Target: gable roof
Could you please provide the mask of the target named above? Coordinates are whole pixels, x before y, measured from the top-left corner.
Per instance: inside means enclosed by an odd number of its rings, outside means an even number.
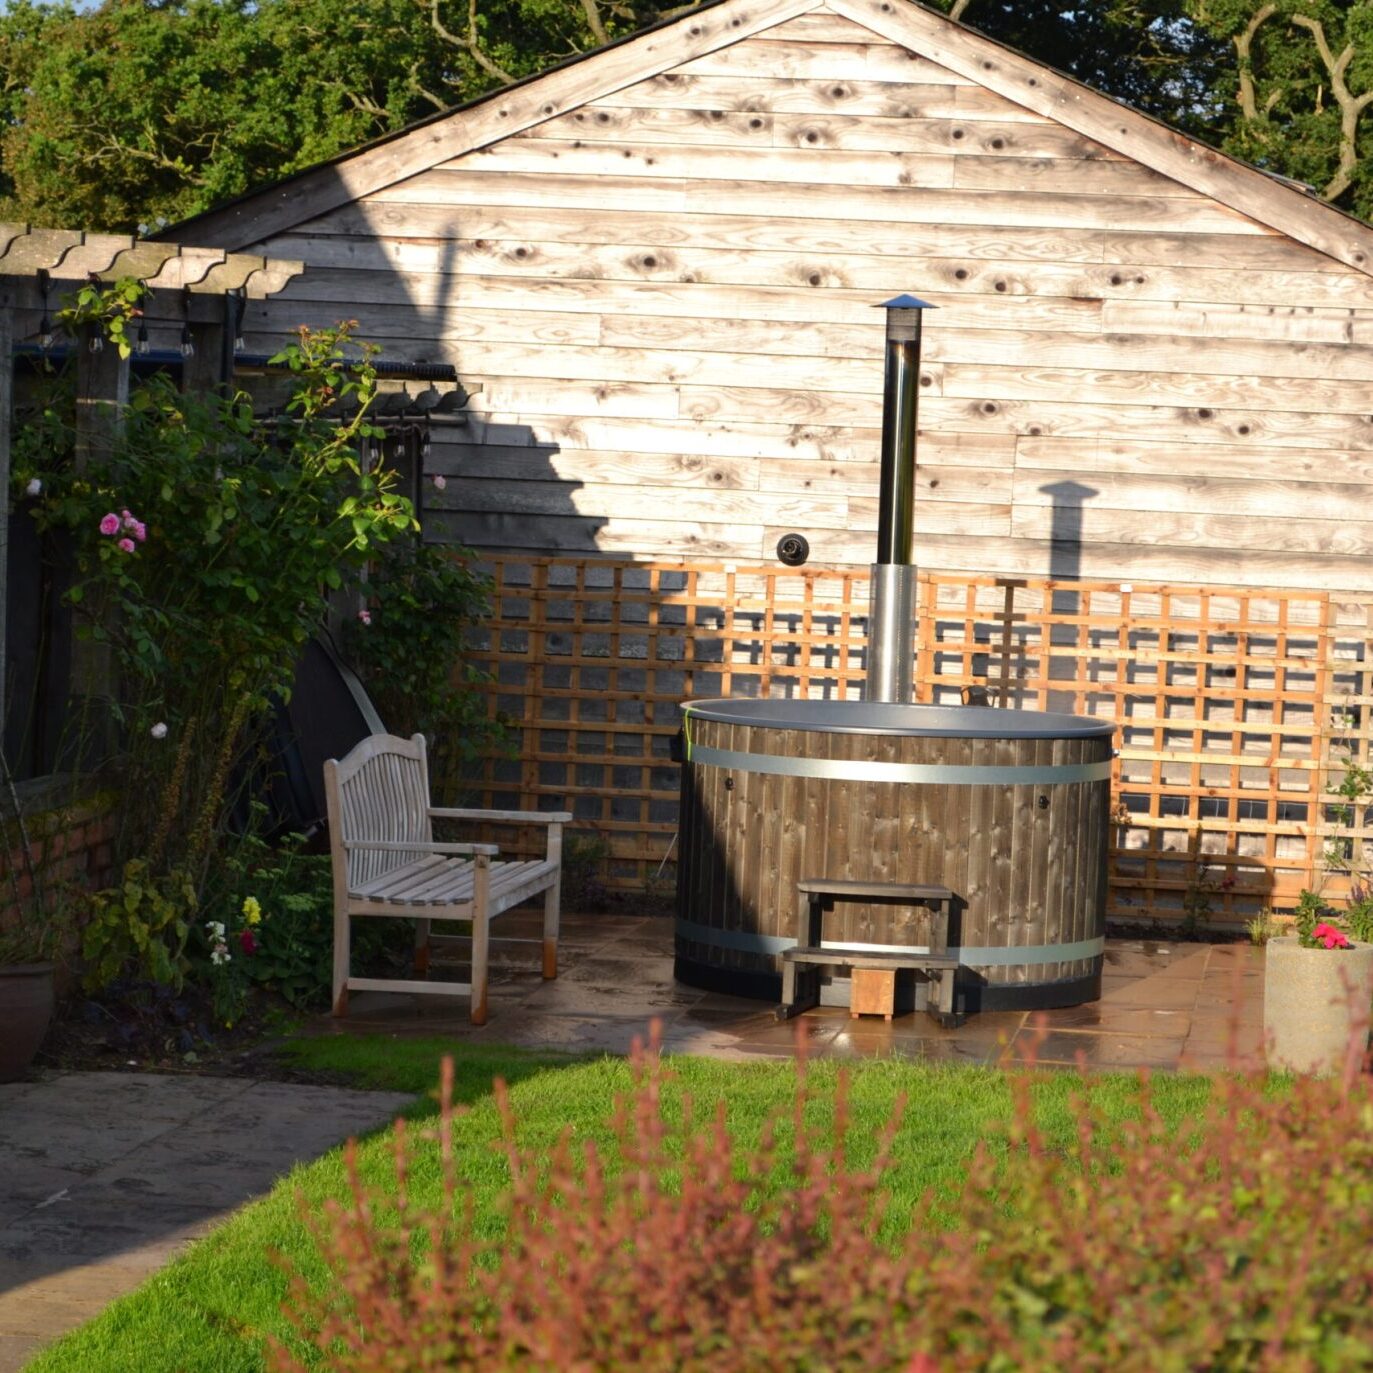
[[[715,0],[703,6],[425,120],[183,222],[164,232],[225,248],[243,248],[448,160],[478,149],[805,13],[836,13],[1041,116],[1048,118],[1354,269],[1373,276],[1373,228],[1288,182],[1200,143],[913,0]]]

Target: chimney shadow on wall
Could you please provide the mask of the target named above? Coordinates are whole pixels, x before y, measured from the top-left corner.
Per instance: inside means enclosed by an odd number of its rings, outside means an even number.
[[[1039,487],[1041,492],[1050,496],[1052,503],[1049,548],[1048,577],[1054,582],[1073,582],[1081,579],[1084,503],[1099,494],[1097,489],[1070,479]],[[1076,705],[1076,693],[1072,686],[1057,691],[1052,684],[1057,681],[1072,683],[1077,680],[1078,652],[1086,648],[1079,626],[1054,622],[1050,627],[1043,651],[1047,661],[1045,675],[1050,684],[1046,696],[1045,709],[1072,713]],[[1074,617],[1080,613],[1081,595],[1077,590],[1053,588],[1050,593],[1050,611],[1054,617]]]

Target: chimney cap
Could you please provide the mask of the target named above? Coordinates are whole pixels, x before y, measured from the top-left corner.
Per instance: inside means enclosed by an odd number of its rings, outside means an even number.
[[[938,307],[907,293],[898,296],[874,308],[895,309],[933,309]]]

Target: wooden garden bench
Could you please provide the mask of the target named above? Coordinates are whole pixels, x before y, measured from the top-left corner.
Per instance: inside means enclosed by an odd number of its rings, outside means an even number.
[[[409,740],[383,734],[364,739],[342,761],[328,760],[324,766],[334,885],[333,1015],[345,1016],[349,990],[372,990],[444,995],[470,994],[472,1024],[486,1023],[490,923],[495,916],[540,893],[544,893],[543,978],[556,978],[560,894],[562,825],[572,820],[571,814],[430,807],[425,740],[419,733]],[[356,917],[404,917],[417,920],[415,978],[427,978],[432,921],[470,920],[472,928],[471,982],[465,983],[354,977],[350,973],[350,922]],[[431,822],[436,818],[546,825],[546,857],[533,861],[493,861],[499,850],[490,844],[434,842]]]
[[[955,894],[944,886],[844,879],[809,878],[799,881],[798,945],[783,951],[783,986],[777,1019],[790,1019],[819,1003],[813,976],[822,965],[856,970],[892,972],[911,969],[921,981],[929,984],[924,1004],[929,1014],[948,1029],[962,1022],[955,1009],[955,979],[960,958],[948,953],[949,907]],[[822,941],[823,905],[837,899],[849,901],[887,901],[899,904],[920,904],[932,907],[930,946],[927,952],[868,950]],[[808,971],[810,987],[798,996],[798,973],[803,967]]]

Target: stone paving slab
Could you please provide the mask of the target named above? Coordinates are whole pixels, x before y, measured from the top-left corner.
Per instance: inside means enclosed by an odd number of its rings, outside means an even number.
[[[898,1055],[932,1061],[996,1064],[1027,1059],[1063,1066],[1204,1070],[1224,1066],[1234,1046],[1243,1066],[1261,1049],[1263,950],[1246,944],[1173,943],[1145,940],[1108,940],[1104,963],[1102,998],[1086,1006],[1039,1013],[1000,1013],[975,1016],[956,1031],[943,1031],[924,1015],[853,1021],[842,1008],[816,1008],[792,1024],[778,1024],[763,1003],[706,992],[672,981],[672,920],[661,917],[575,916],[564,918],[561,976],[547,984],[538,977],[536,945],[509,944],[496,956],[487,1026],[470,1026],[466,1000],[359,993],[352,998],[347,1021],[318,1018],[311,1032],[445,1037],[464,1042],[506,1043],[563,1050],[623,1053],[654,1017],[660,1021],[665,1050],[737,1059],[790,1056],[799,1024],[809,1054],[847,1058]],[[499,922],[507,935],[537,938],[538,913],[513,912]]]
[[[131,1290],[188,1243],[220,1223],[233,1208],[266,1191],[296,1163],[317,1157],[349,1136],[383,1125],[413,1100],[410,1095],[222,1078],[173,1075],[71,1072],[0,1088],[0,1373],[16,1373],[38,1348],[94,1315],[113,1299]]]

